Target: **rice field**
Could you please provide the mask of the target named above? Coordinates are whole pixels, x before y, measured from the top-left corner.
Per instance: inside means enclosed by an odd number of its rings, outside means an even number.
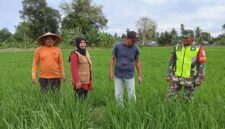
[[[57,96],[50,92],[44,95],[40,93],[40,89],[39,84],[32,84],[31,79],[31,70],[34,50],[24,51],[0,51],[0,129],[225,129],[225,57],[225,47],[211,47],[206,49],[206,53],[208,59],[206,71],[206,80],[204,85],[200,86],[195,93],[194,98],[190,103],[185,103],[182,98],[182,91],[179,98],[176,102],[168,102],[164,100],[167,93],[168,84],[164,79],[167,67],[167,63],[171,48],[141,48],[141,58],[143,77],[143,81],[141,85],[136,84],[136,89],[137,103],[126,103],[124,107],[118,106],[115,101],[114,96],[114,89],[113,82],[109,80],[108,74],[109,68],[109,59],[111,55],[111,49],[102,49],[90,50],[90,54],[93,62],[93,89],[89,94],[87,100],[80,101],[75,98],[70,81],[70,65],[67,60],[71,50],[63,50],[64,65],[67,79],[65,83],[62,82],[60,96]],[[125,92],[125,99],[127,99],[127,95]]]

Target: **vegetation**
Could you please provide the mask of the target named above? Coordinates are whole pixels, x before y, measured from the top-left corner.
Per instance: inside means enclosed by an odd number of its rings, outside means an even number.
[[[0,48],[7,48],[12,47],[25,48],[36,47],[36,41],[38,37],[48,31],[60,34],[63,38],[63,48],[69,48],[73,46],[74,40],[77,37],[81,36],[87,38],[89,47],[94,47],[109,48],[113,46],[115,42],[123,41],[129,28],[124,33],[120,35],[116,34],[110,34],[103,31],[108,28],[107,27],[108,20],[103,11],[103,7],[100,5],[98,5],[91,0],[73,0],[68,3],[65,2],[60,5],[63,15],[61,15],[59,10],[53,8],[48,6],[46,0],[22,0],[22,4],[23,8],[19,11],[21,19],[22,20],[16,28],[16,32],[13,34],[9,32],[7,28],[0,29]],[[179,32],[173,28],[172,30],[167,30],[164,32],[157,32],[157,23],[152,19],[148,16],[144,16],[137,20],[135,24],[138,33],[139,39],[138,45],[143,46],[151,42],[156,42],[158,46],[169,46],[174,45],[181,42],[181,38],[180,36],[186,28],[184,24],[180,24],[180,30],[181,34],[177,33]],[[196,44],[221,45],[225,45],[225,24],[221,25],[221,26],[224,33],[221,34],[217,37],[212,37],[210,33],[203,31],[198,25],[194,31],[195,33],[195,40]]]
[[[113,82],[109,81],[108,76],[108,61],[111,54],[111,50],[104,49],[100,50],[90,50],[93,63],[93,89],[88,96],[87,100],[81,102],[75,99],[70,80],[70,76],[68,58],[71,50],[63,50],[63,56],[67,81],[61,85],[61,96],[56,96],[51,93],[45,95],[41,94],[39,84],[32,84],[31,79],[31,71],[33,51],[23,51],[19,52],[11,51],[1,52],[0,57],[1,61],[0,66],[1,73],[0,84],[0,128],[5,129],[34,129],[38,128],[47,129],[51,128],[58,129],[85,129],[89,128],[98,129],[225,129],[224,111],[225,109],[224,79],[225,63],[224,59],[225,47],[206,48],[207,59],[208,58],[206,73],[206,80],[203,86],[198,87],[195,93],[194,98],[190,103],[185,103],[182,98],[182,91],[177,102],[167,102],[164,100],[167,93],[168,84],[164,79],[169,55],[172,48],[141,48],[141,54],[143,73],[143,81],[141,85],[136,84],[136,90],[137,100],[136,104],[127,104],[123,108],[117,105],[114,98],[114,89]]]
[[[23,30],[24,33],[21,33],[27,35],[30,39],[34,41],[35,40],[41,35],[47,31],[58,33],[59,31],[59,26],[61,18],[61,17],[58,10],[52,8],[47,6],[46,0],[23,0],[22,2],[23,8],[24,9],[20,10],[21,18],[24,22],[21,23],[17,28],[17,30]],[[28,27],[27,28],[27,29],[24,28]]]

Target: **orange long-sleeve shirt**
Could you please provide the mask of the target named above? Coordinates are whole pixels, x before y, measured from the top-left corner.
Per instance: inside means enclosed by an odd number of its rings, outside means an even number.
[[[40,78],[61,78],[59,77],[65,78],[63,62],[61,50],[58,48],[54,46],[50,47],[44,46],[40,46],[35,50],[33,63],[32,70],[32,78],[36,78],[36,73],[38,69],[39,64],[40,66]]]

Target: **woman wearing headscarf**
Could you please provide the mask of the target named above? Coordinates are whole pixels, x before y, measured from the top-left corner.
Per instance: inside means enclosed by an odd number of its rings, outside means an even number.
[[[70,56],[69,59],[71,66],[71,79],[73,87],[75,94],[75,96],[82,99],[87,97],[88,91],[92,89],[92,66],[90,57],[88,52],[86,49],[86,42],[84,38],[80,37],[75,40],[76,49],[72,51]]]

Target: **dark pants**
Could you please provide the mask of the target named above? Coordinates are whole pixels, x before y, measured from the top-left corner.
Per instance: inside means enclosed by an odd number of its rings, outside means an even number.
[[[61,80],[60,78],[49,78],[51,79],[45,78],[39,78],[39,82],[41,87],[41,91],[42,93],[46,93],[49,89],[55,92],[59,92],[60,88]]]
[[[80,89],[73,90],[75,91],[75,97],[80,98],[78,99],[83,99],[87,97],[88,92],[89,91],[82,88]]]

